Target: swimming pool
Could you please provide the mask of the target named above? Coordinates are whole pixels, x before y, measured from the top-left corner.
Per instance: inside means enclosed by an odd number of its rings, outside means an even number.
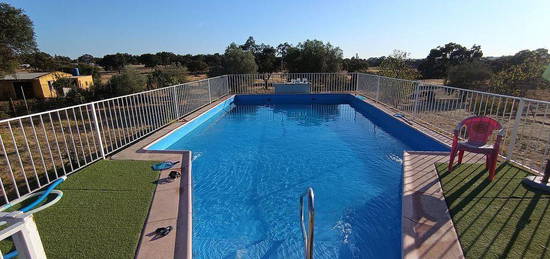
[[[446,151],[447,147],[426,136],[353,95],[343,94],[319,94],[315,95],[240,95],[231,97],[199,117],[149,146],[148,150],[193,150],[193,256],[197,258],[303,258],[303,245],[299,217],[299,197],[309,186],[314,188],[316,208],[314,258],[399,258],[401,254],[401,221],[402,155],[404,150],[423,150]]]

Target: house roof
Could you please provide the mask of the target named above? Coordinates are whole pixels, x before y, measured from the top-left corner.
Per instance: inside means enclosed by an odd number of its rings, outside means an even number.
[[[37,73],[18,73],[7,75],[4,78],[0,79],[1,80],[28,80],[38,78],[40,77],[48,74],[52,72],[39,72]]]

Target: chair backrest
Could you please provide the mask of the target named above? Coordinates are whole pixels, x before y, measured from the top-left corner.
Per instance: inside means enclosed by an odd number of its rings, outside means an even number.
[[[497,121],[491,118],[482,116],[474,116],[464,119],[457,127],[458,130],[464,126],[466,127],[467,136],[468,138],[468,142],[480,145],[486,144],[493,131],[502,129],[501,124]]]

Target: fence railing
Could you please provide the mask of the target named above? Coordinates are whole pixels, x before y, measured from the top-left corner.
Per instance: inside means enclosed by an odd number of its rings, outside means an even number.
[[[508,160],[512,160],[535,171],[542,171],[544,164],[549,155],[550,141],[550,102],[529,99],[445,86],[425,84],[419,81],[404,80],[367,74],[359,73],[357,91],[362,94],[374,100],[394,108],[406,114],[411,119],[426,123],[430,126],[450,135],[458,122],[471,115],[479,115],[492,117],[501,123],[505,129],[505,134],[500,154]]]
[[[228,76],[211,78],[103,100],[9,119],[0,121],[0,166],[2,170],[0,176],[0,185],[2,196],[0,203],[10,203],[40,189],[61,176],[70,174],[117,151],[164,126],[229,93]]]
[[[311,92],[316,93],[345,92],[351,92],[356,91],[357,85],[357,73],[274,73],[272,74],[236,74],[228,75],[228,80],[230,87],[232,93],[245,94],[270,94],[274,93],[273,83],[282,83],[297,79],[301,80],[306,79],[310,85]]]
[[[70,174],[123,148],[174,121],[228,94],[274,94],[273,84],[287,82],[294,79],[308,80],[312,93],[352,92],[361,94],[373,100],[404,113],[410,120],[418,121],[444,133],[451,134],[456,124],[464,118],[473,114],[490,116],[498,120],[506,129],[501,155],[534,170],[542,171],[543,161],[549,156],[550,140],[550,102],[494,94],[445,86],[425,84],[419,81],[404,80],[361,73],[276,73],[272,74],[241,74],[227,75],[98,101],[4,120],[0,121],[0,185],[2,196],[0,203],[10,203],[40,189],[61,176]]]

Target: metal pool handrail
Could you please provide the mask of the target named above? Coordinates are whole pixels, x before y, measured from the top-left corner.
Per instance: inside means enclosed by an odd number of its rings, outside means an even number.
[[[314,219],[315,215],[314,202],[314,193],[312,188],[308,186],[308,188],[300,197],[300,216],[302,235],[303,233],[305,258],[308,259],[313,259],[313,252],[314,230]],[[304,220],[304,197],[307,196],[308,200],[308,229],[306,232],[306,228]]]

